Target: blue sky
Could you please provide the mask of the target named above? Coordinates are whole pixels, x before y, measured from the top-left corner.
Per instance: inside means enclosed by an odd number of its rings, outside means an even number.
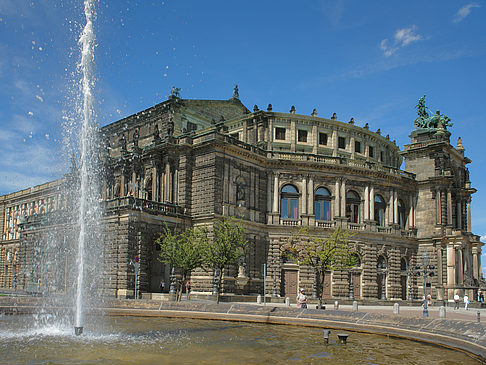
[[[471,163],[469,167],[472,185],[479,190],[473,197],[473,232],[486,237],[486,173],[483,168],[486,158],[482,145],[486,130],[486,61],[486,4],[485,0],[463,1],[345,1],[203,1],[99,0],[97,4],[96,92],[98,123],[104,125],[165,100],[172,85],[181,88],[182,98],[207,99],[230,99],[235,82],[239,85],[241,99],[249,109],[256,103],[261,109],[271,102],[275,111],[287,112],[293,104],[299,114],[310,114],[315,107],[320,116],[329,117],[336,111],[339,120],[347,121],[353,116],[359,126],[369,122],[372,131],[380,128],[383,134],[389,134],[403,148],[413,127],[416,101],[425,94],[431,111],[439,109],[453,120],[451,142],[455,145],[460,135]],[[58,178],[67,170],[61,146],[63,124],[69,123],[74,105],[76,64],[79,58],[77,39],[83,22],[82,1],[0,0],[0,118],[2,151],[0,161],[0,195]]]

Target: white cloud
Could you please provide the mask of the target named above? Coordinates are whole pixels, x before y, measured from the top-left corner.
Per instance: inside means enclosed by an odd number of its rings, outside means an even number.
[[[395,53],[399,49],[415,42],[422,40],[423,38],[421,35],[416,33],[417,25],[413,25],[410,27],[396,30],[394,36],[392,45],[389,39],[383,39],[380,43],[380,48],[384,53],[385,56],[388,57]]]
[[[486,235],[482,235],[480,238],[481,243],[482,242],[486,242]]]
[[[460,8],[456,14],[453,20],[454,23],[460,22],[470,14],[473,8],[478,8],[482,7],[478,4],[474,3],[470,3]]]

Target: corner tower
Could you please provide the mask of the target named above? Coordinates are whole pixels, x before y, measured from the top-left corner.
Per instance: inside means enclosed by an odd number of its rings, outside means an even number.
[[[467,165],[472,161],[463,155],[465,151],[460,137],[456,148],[450,144],[450,133],[446,128],[452,125],[449,118],[438,111],[430,117],[423,96],[417,105],[418,115],[414,122],[415,130],[410,134],[411,143],[405,146],[402,153],[405,163],[405,170],[416,175],[417,193],[414,204],[415,208],[415,223],[419,245],[419,256],[426,252],[436,266],[435,275],[431,281],[431,293],[434,298],[448,300],[452,300],[454,293],[474,295],[481,283],[480,257],[482,244],[478,236],[471,233],[471,195],[477,191],[471,187]]]

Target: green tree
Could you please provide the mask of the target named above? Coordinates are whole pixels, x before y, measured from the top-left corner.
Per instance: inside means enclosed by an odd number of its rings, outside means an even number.
[[[206,270],[215,270],[217,274],[217,304],[220,300],[220,295],[223,272],[224,268],[230,265],[236,265],[241,258],[245,255],[248,247],[248,242],[245,237],[246,229],[238,222],[234,218],[224,219],[215,225],[213,239],[209,241],[204,251]]]
[[[207,234],[206,230],[197,228],[188,228],[179,232],[170,230],[166,225],[160,237],[155,242],[160,245],[161,249],[158,259],[161,262],[168,265],[172,268],[179,269],[182,274],[181,280],[176,280],[177,290],[176,299],[180,301],[182,294],[182,290],[187,281],[188,274],[195,269],[203,266],[203,251],[207,244]]]
[[[297,234],[281,246],[284,255],[295,257],[300,265],[306,265],[312,267],[315,271],[318,280],[316,284],[319,301],[319,306],[321,306],[322,295],[324,283],[324,276],[326,271],[342,270],[349,271],[358,264],[359,258],[349,246],[348,241],[353,234],[338,227],[331,232],[328,237],[316,236],[309,234],[308,229],[304,228],[300,229]]]

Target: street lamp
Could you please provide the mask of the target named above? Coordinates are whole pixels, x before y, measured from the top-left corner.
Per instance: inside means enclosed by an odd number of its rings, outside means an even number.
[[[434,272],[435,266],[430,264],[430,259],[427,255],[425,251],[420,260],[421,264],[415,266],[415,275],[418,276],[423,275],[424,279],[424,295],[423,314],[424,318],[429,316],[428,312],[427,301],[427,276],[434,277]]]

